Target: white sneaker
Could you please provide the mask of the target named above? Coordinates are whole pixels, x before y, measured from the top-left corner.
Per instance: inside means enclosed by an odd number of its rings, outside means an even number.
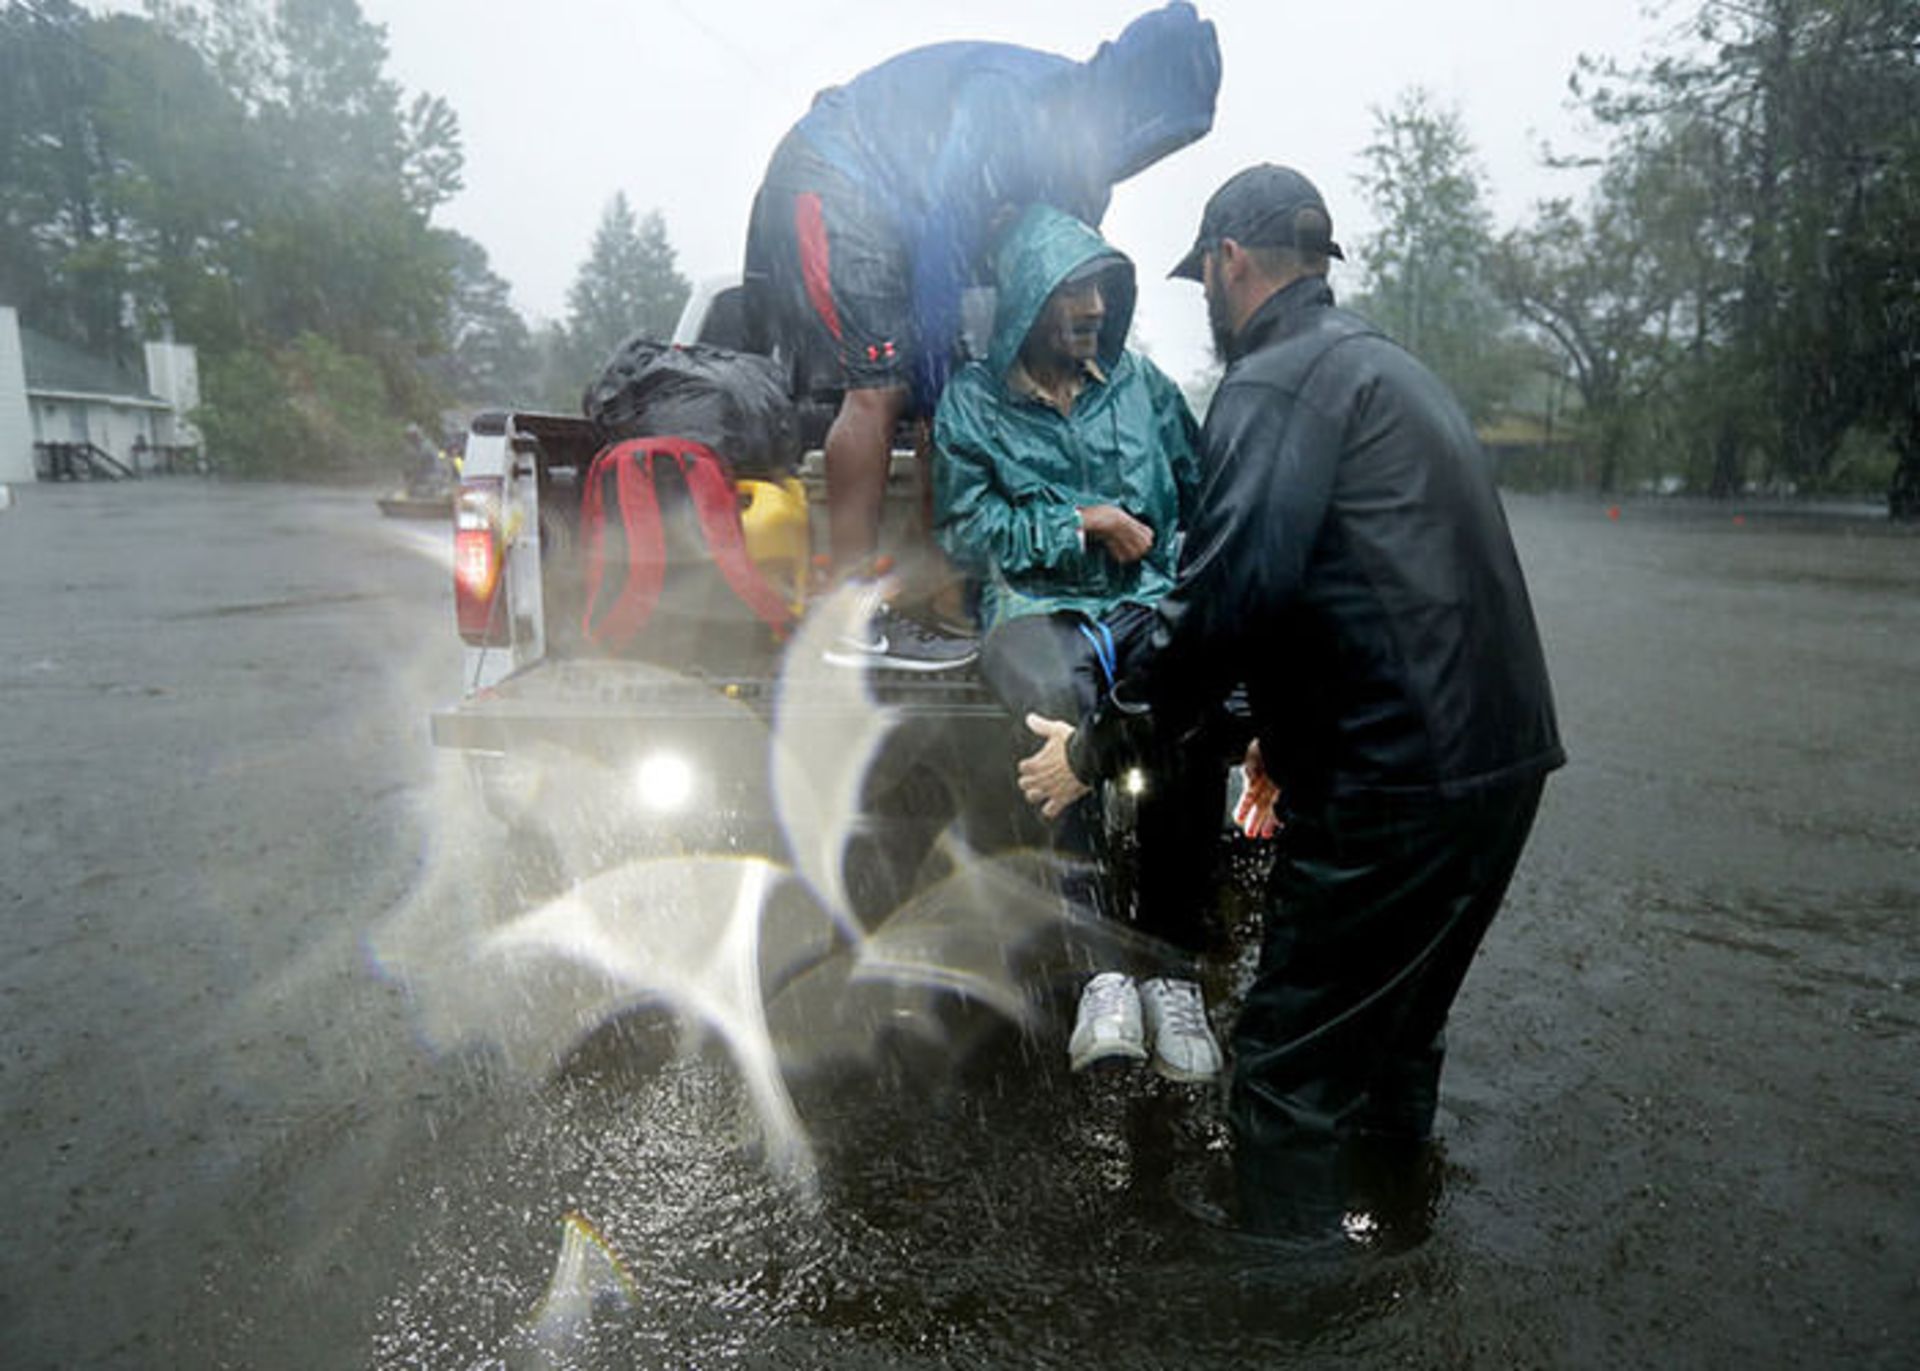
[[[1144,1043],[1141,1001],[1130,976],[1109,971],[1093,977],[1082,992],[1069,1047],[1071,1069],[1077,1072],[1095,1063],[1111,1059],[1145,1061],[1148,1055]]]
[[[1210,1028],[1200,985],[1192,981],[1158,978],[1141,982],[1138,992],[1144,1026],[1152,1045],[1152,1067],[1166,1079],[1183,1082],[1210,1081],[1219,1075],[1223,1065],[1222,1051]]]

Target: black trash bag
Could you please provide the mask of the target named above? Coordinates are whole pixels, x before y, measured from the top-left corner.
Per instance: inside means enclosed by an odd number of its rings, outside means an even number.
[[[701,344],[679,347],[637,336],[622,344],[583,397],[583,413],[600,429],[604,442],[651,436],[676,436],[700,443],[722,456],[737,477],[786,477],[797,471],[802,451],[798,417],[778,367],[767,357]]]

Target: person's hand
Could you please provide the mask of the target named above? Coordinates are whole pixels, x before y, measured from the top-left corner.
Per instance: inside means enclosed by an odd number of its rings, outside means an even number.
[[[1254,740],[1249,746],[1242,764],[1243,792],[1235,810],[1235,823],[1245,837],[1251,838],[1271,838],[1281,827],[1276,808],[1280,795],[1279,787],[1266,772],[1258,741]]]
[[[1043,816],[1050,820],[1055,819],[1077,800],[1089,793],[1091,788],[1074,774],[1067,756],[1067,742],[1075,731],[1073,725],[1029,712],[1025,721],[1030,730],[1044,740],[1040,749],[1018,763],[1019,787],[1027,800],[1040,808]]]
[[[1088,538],[1104,545],[1114,558],[1122,564],[1129,564],[1139,561],[1152,549],[1155,540],[1152,528],[1115,505],[1094,505],[1080,508],[1079,513],[1082,527]]]

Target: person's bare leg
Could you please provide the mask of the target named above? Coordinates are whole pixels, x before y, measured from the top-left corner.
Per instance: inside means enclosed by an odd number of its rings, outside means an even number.
[[[880,389],[848,389],[824,444],[830,543],[834,573],[839,576],[859,566],[876,551],[890,461],[892,435],[909,402],[909,391],[905,386]]]
[[[895,426],[907,409],[910,400],[906,387],[848,391],[826,441],[827,500],[834,575],[840,577],[859,574],[877,549]],[[839,666],[879,665],[893,670],[936,671],[965,666],[978,655],[974,639],[941,634],[883,605],[876,613],[873,632],[847,636],[825,659]]]

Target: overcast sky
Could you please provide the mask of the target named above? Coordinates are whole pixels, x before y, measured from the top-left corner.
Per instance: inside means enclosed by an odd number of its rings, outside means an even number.
[[[480,241],[530,317],[558,318],[603,209],[616,191],[663,214],[683,271],[696,279],[738,270],[750,202],[773,146],[818,91],[909,47],[959,38],[1010,41],[1082,59],[1151,5],[1144,0],[568,0],[481,6],[470,0],[361,0],[366,15],[388,29],[391,74],[409,89],[443,95],[458,113],[465,142],[465,191],[440,212],[440,221]],[[1199,12],[1218,26],[1224,82],[1212,134],[1119,187],[1103,230],[1142,266],[1135,336],[1181,381],[1207,362],[1203,305],[1196,287],[1162,279],[1190,242],[1206,195],[1237,168],[1263,159],[1291,163],[1315,178],[1329,202],[1338,235],[1351,248],[1370,227],[1354,182],[1375,109],[1417,84],[1461,112],[1492,190],[1491,206],[1502,227],[1520,221],[1532,200],[1578,187],[1537,164],[1542,138],[1565,150],[1598,147],[1567,103],[1566,80],[1581,52],[1635,58],[1686,9],[1647,14],[1641,0],[1199,0]],[[1355,272],[1335,264],[1336,289]]]

